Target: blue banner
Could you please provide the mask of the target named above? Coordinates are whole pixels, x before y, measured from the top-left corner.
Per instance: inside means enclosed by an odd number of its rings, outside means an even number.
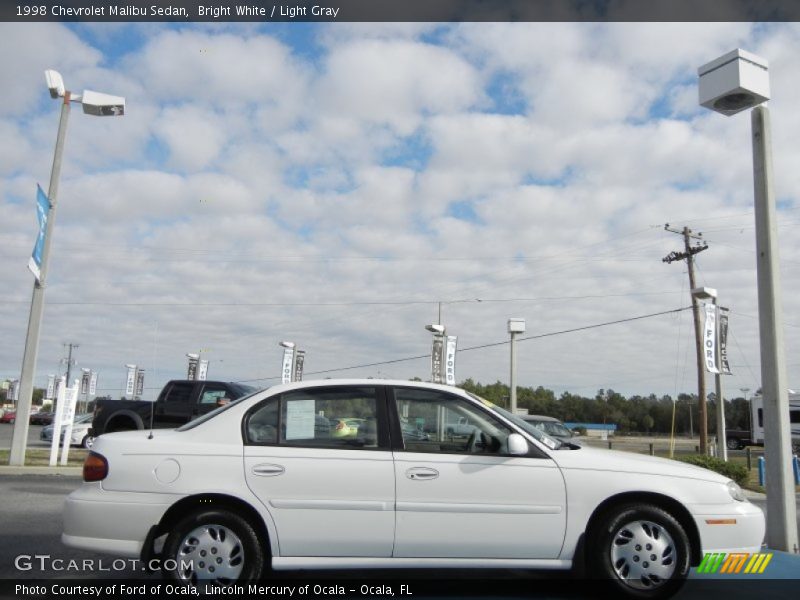
[[[39,185],[37,185],[37,213],[39,228],[37,238],[33,252],[28,264],[29,268],[39,282],[40,279],[42,259],[47,221],[51,205],[50,201]]]

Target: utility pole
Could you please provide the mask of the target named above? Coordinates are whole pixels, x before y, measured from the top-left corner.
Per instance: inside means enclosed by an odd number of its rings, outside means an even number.
[[[701,327],[698,301],[691,292],[695,288],[694,263],[693,256],[709,248],[703,240],[701,233],[695,234],[688,227],[678,230],[670,228],[669,224],[665,224],[665,230],[683,236],[684,240],[684,252],[673,251],[666,257],[661,262],[671,263],[678,260],[686,260],[688,268],[690,286],[689,287],[691,300],[695,334],[696,354],[698,384],[699,434],[699,444],[701,454],[707,454],[707,405],[705,389],[704,362],[702,343],[702,331]],[[690,239],[698,240],[696,245],[692,248]]]
[[[67,358],[61,360],[66,362],[66,384],[69,388],[71,384],[71,367],[76,363],[72,358],[72,351],[80,346],[78,344],[70,343],[64,343],[63,346],[68,348],[68,354]]]

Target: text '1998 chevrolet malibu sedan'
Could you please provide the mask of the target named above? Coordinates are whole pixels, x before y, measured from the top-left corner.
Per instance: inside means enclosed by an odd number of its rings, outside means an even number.
[[[183,582],[227,584],[266,578],[271,570],[314,568],[508,568],[566,570],[583,564],[589,575],[634,598],[668,597],[681,586],[689,570],[708,552],[759,552],[765,529],[763,513],[747,501],[735,482],[708,470],[665,459],[561,443],[494,404],[456,388],[425,383],[366,380],[312,381],[281,385],[243,397],[177,429],[112,433],[98,437],[84,467],[84,484],[66,498],[62,542],[71,547],[149,560],[157,556],[173,568],[163,576]],[[351,434],[336,437],[334,423],[350,422]],[[451,424],[469,422],[472,430],[457,430]]]

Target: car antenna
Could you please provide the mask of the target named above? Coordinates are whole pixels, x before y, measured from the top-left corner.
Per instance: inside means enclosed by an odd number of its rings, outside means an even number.
[[[153,431],[154,411],[154,407],[155,401],[151,401],[150,404],[151,404],[150,411],[150,429],[149,434],[147,439],[153,439]]]

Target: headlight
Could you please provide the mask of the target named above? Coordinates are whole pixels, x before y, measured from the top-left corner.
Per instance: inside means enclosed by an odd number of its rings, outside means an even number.
[[[745,496],[741,488],[737,483],[733,481],[729,481],[727,484],[727,488],[729,493],[734,500],[742,502],[746,501]]]

